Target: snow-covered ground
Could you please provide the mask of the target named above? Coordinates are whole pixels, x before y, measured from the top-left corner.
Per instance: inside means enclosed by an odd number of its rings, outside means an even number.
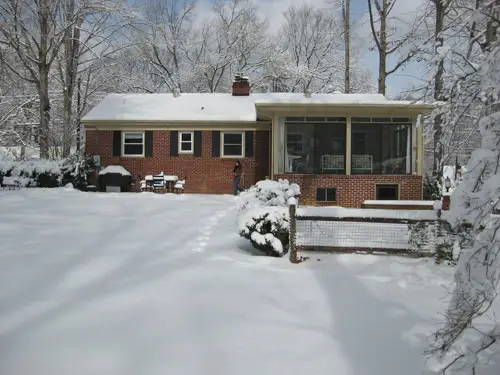
[[[435,265],[429,260],[361,255],[314,256],[307,262],[294,266],[285,258],[278,259],[256,255],[247,241],[237,236],[235,198],[230,196],[210,196],[83,193],[68,189],[25,189],[18,191],[0,191],[0,375],[107,374],[161,374],[274,375],[278,374],[405,375],[421,374],[424,362],[422,352],[446,305],[453,269]],[[479,374],[498,374],[499,358],[492,358],[489,368]]]

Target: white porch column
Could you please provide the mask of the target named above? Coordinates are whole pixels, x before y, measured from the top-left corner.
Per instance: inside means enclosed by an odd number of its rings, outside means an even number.
[[[273,174],[280,174],[284,173],[284,147],[285,149],[284,140],[285,136],[284,127],[285,118],[276,115],[273,116],[272,133],[272,149],[273,169],[272,167]]]
[[[419,144],[420,142],[418,129],[420,125],[421,117],[419,114],[418,116],[416,116],[412,117],[412,153],[412,174],[418,174],[418,166],[420,155]]]
[[[350,176],[351,172],[351,158],[352,154],[351,149],[351,136],[352,130],[351,121],[351,117],[347,117],[346,122],[346,148],[345,169],[345,174]]]

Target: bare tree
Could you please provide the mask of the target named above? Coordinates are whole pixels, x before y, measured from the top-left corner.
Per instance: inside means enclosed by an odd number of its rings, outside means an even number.
[[[390,27],[390,22],[394,20],[391,15],[397,0],[367,0],[370,22],[371,32],[379,58],[378,92],[385,95],[386,93],[386,81],[389,76],[397,71],[410,61],[416,53],[416,49],[413,44],[416,42],[412,40],[416,35],[416,33],[425,20],[427,16],[417,14],[415,20],[407,32],[401,33],[402,23],[396,27]],[[388,61],[388,57],[395,54],[401,55],[397,63],[391,68],[387,67]],[[409,50],[404,51],[405,48]]]
[[[191,21],[194,13],[196,0],[155,0],[143,2],[142,7],[144,15],[145,27],[139,27],[139,41],[138,50],[140,58],[151,67],[150,73],[154,81],[158,82],[155,91],[161,91],[163,87],[168,91],[172,92],[176,88],[183,90],[182,74],[185,67],[185,51],[192,26]]]
[[[343,61],[337,52],[342,49],[343,28],[341,19],[330,9],[319,9],[307,4],[298,7],[292,6],[285,13],[285,23],[278,36],[279,44],[279,52],[275,64],[269,67],[269,76],[275,79],[281,79],[286,91],[295,92],[304,92],[307,88],[316,91],[337,91],[342,90],[342,69]]]
[[[466,167],[467,171],[462,182],[452,195],[452,204],[449,219],[456,231],[460,233],[460,255],[455,276],[456,284],[446,315],[445,326],[435,334],[435,342],[429,353],[435,354],[441,363],[440,374],[450,369],[473,370],[480,357],[488,350],[500,351],[500,324],[496,319],[493,306],[498,297],[500,277],[500,110],[498,103],[500,80],[500,40],[499,36],[500,14],[500,1],[480,0],[470,1],[452,0],[449,6],[453,7],[454,23],[463,33],[469,35],[468,45],[458,49],[456,56],[464,57],[463,51],[473,50],[476,57],[475,64],[466,64],[457,81],[463,83],[470,83],[466,87],[482,96],[481,105],[481,119],[475,123],[482,136],[482,144],[472,155]]]
[[[22,70],[12,64],[6,56],[7,50],[3,50],[2,61],[15,76],[36,85],[39,96],[39,110],[40,120],[39,133],[40,157],[48,158],[48,136],[50,120],[49,73],[51,66],[58,54],[64,38],[64,31],[69,25],[58,25],[57,21],[59,18],[61,1],[55,0],[39,0],[35,1],[25,0],[5,0],[0,5],[0,43],[14,53],[22,66]]]
[[[267,26],[267,21],[260,18],[253,3],[247,0],[217,0],[214,5],[212,16],[194,33],[186,52],[188,63],[189,74],[187,78],[189,85],[197,91],[219,92],[229,90],[234,74],[238,72],[249,74],[255,72],[262,67],[264,60],[261,50],[267,39],[265,33]]]
[[[351,45],[350,41],[351,29],[350,20],[351,4],[351,0],[342,0],[342,12],[344,25],[345,55],[344,63],[345,65],[344,92],[349,94],[351,90],[350,85],[350,53]]]

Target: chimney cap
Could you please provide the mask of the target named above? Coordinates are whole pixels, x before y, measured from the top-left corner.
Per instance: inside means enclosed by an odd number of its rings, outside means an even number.
[[[240,73],[236,73],[238,74],[235,74],[234,81],[232,82],[247,82],[249,81],[249,77]]]

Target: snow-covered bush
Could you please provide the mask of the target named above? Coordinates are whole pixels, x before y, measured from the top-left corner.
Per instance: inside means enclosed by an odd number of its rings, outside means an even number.
[[[61,180],[61,175],[60,171],[61,165],[61,161],[57,161],[38,159],[23,161],[13,161],[3,159],[5,160],[0,160],[0,174],[3,176],[12,177],[16,177],[23,187],[55,187],[60,186]]]
[[[263,180],[258,182],[240,195],[238,205],[240,212],[247,210],[251,208],[266,206],[289,207],[289,198],[298,198],[300,195],[300,186],[294,183],[289,183],[289,180],[278,180],[280,181],[268,180]]]
[[[87,185],[87,176],[93,167],[93,161],[91,157],[80,155],[82,154],[75,154],[64,160],[51,160],[37,159],[22,161],[13,161],[6,158],[0,159],[0,176],[14,177],[25,187],[41,187],[48,188],[59,187],[71,183],[78,189],[84,189]]]
[[[87,188],[88,182],[88,176],[93,170],[95,166],[94,161],[92,157],[88,155],[84,155],[79,153],[75,153],[63,161],[61,169],[62,177],[62,181],[63,185],[71,183],[75,189],[84,190]]]
[[[281,256],[285,254],[287,250],[289,241],[289,204],[296,202],[300,194],[300,187],[296,184],[291,184],[286,180],[273,181],[271,180],[264,180],[257,183],[241,194],[238,203],[239,210],[238,221],[238,229],[241,236],[250,240],[253,246],[267,254],[273,256]]]
[[[441,200],[442,196],[442,188],[440,187],[439,178],[435,177],[425,174],[424,180],[423,191],[423,199],[427,201],[436,201]]]
[[[286,253],[289,241],[289,216],[288,209],[284,207],[271,207],[267,207],[255,208],[251,209],[251,214],[240,220],[239,227],[239,234],[243,237],[249,239],[255,248],[262,251],[268,255],[279,257]]]

